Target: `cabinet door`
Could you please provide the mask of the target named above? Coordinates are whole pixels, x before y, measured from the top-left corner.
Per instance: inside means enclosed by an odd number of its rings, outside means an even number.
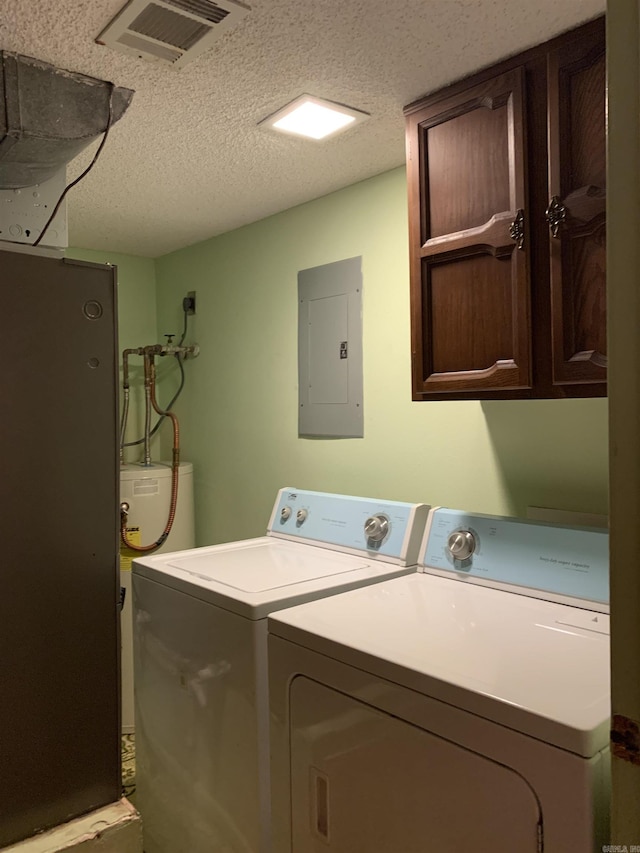
[[[606,382],[606,276],[605,261],[606,129],[605,108],[606,88],[604,31],[569,43],[548,55],[549,203],[550,247],[553,380],[555,385]]]
[[[528,269],[529,246],[526,208],[524,70],[517,68],[456,95],[422,107],[407,115],[407,133],[411,267],[413,399],[464,392],[500,391],[530,388],[530,308]],[[512,236],[517,225],[523,233],[519,241]]]

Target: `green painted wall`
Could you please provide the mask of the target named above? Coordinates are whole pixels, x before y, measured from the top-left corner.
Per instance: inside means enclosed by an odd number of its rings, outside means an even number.
[[[118,270],[118,321],[119,333],[118,350],[137,347],[157,342],[157,332],[155,266],[153,260],[130,255],[75,248],[69,248],[66,252],[67,256],[97,263],[110,263],[116,265]],[[131,361],[130,377],[131,383],[130,408],[126,438],[129,442],[142,436],[144,424],[144,400],[142,360],[134,357]],[[126,461],[137,461],[140,451],[132,448],[126,452]],[[159,452],[156,440],[152,445],[152,451]]]
[[[404,169],[397,169],[323,198],[156,260],[158,332],[181,330],[181,300],[188,290],[197,290],[197,314],[192,319],[187,342],[198,342],[202,355],[186,365],[187,387],[178,405],[183,437],[183,458],[195,464],[197,541],[204,544],[263,534],[277,489],[283,485],[453,506],[475,511],[524,515],[528,504],[607,513],[607,400],[412,403],[410,396],[410,354],[406,190]],[[297,435],[297,271],[356,255],[363,257],[364,439],[336,440],[299,439]]]

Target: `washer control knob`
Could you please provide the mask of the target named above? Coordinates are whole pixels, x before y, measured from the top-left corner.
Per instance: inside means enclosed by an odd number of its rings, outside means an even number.
[[[291,514],[291,508],[288,506],[286,506],[281,509],[280,517],[283,522],[287,521],[290,518]]]
[[[305,509],[299,509],[296,514],[296,521],[299,525],[304,523],[308,515],[308,511]]]
[[[454,559],[461,561],[468,559],[474,553],[476,546],[476,541],[474,535],[470,531],[462,530],[456,530],[448,536],[447,548]]]
[[[385,538],[389,531],[389,520],[383,515],[375,515],[368,518],[364,524],[364,532],[367,540],[375,542],[380,542]]]

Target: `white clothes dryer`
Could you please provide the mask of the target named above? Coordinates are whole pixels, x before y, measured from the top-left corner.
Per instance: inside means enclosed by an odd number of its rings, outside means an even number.
[[[266,615],[284,608],[415,571],[428,506],[288,489],[279,491],[265,537],[136,559],[133,565],[133,587],[137,805],[143,817],[145,853],[269,853],[270,847],[269,741]]]
[[[566,528],[439,509],[431,513],[423,545],[419,573],[286,610],[269,618],[269,642],[274,850],[283,853],[557,853],[600,851],[608,841],[609,737],[608,532]]]

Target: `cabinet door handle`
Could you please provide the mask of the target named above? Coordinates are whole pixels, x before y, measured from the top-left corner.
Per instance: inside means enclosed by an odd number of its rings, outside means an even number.
[[[555,194],[550,200],[545,213],[545,217],[549,225],[550,231],[553,238],[559,238],[561,225],[566,221],[567,211],[560,198]]]
[[[524,213],[523,209],[518,209],[515,218],[510,225],[509,232],[511,238],[516,243],[517,249],[524,250],[524,241],[525,237],[524,224]]]

